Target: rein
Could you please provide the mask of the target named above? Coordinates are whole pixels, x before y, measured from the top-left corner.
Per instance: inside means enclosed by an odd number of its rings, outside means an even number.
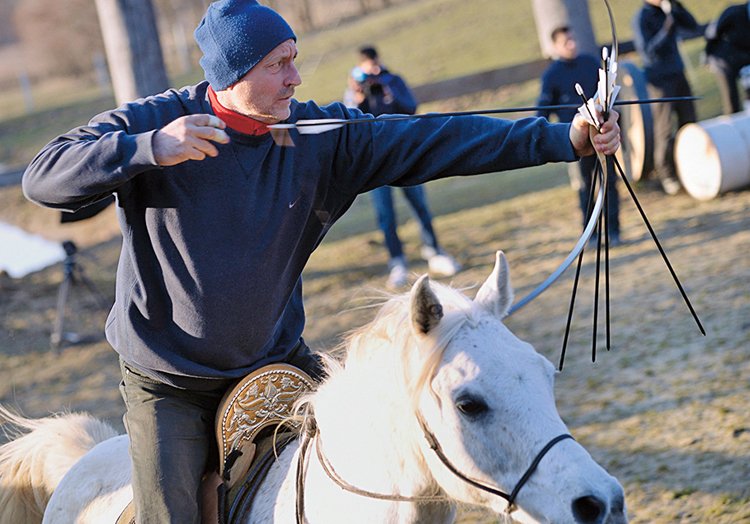
[[[304,510],[304,489],[305,475],[309,458],[309,448],[314,438],[317,457],[326,475],[337,485],[344,490],[368,498],[401,502],[436,502],[448,500],[446,496],[434,496],[424,495],[409,496],[398,494],[388,494],[371,491],[356,487],[348,482],[340,476],[323,452],[321,435],[313,418],[309,417],[306,423],[297,464],[296,489],[297,493],[296,504],[296,524],[301,524],[305,523]],[[510,494],[505,492],[498,488],[469,477],[460,471],[446,456],[439,442],[428,426],[421,413],[417,411],[416,416],[428,444],[435,453],[445,467],[461,480],[477,488],[505,499],[508,503],[506,511],[509,515],[515,508],[515,501],[521,489],[527,482],[535,471],[542,459],[551,449],[556,444],[567,439],[575,440],[571,434],[562,434],[552,439],[539,451]]]
[[[343,479],[335,470],[333,466],[322,451],[322,445],[319,433],[316,437],[316,450],[317,456],[325,473],[340,487],[345,490],[361,496],[382,500],[386,500],[402,502],[436,502],[449,500],[446,496],[442,495],[428,496],[409,496],[397,494],[385,494],[362,489],[354,486]]]

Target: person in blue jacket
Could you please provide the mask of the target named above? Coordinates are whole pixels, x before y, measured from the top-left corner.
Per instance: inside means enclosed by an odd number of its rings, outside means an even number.
[[[580,84],[587,96],[593,96],[597,90],[599,61],[591,55],[579,53],[576,38],[568,26],[562,26],[552,30],[551,37],[556,57],[542,74],[540,95],[537,106],[571,105],[582,101],[575,88],[576,84]],[[577,164],[569,164],[568,169],[571,185],[577,192],[584,228],[589,218],[589,202],[595,174],[596,156],[582,157]],[[619,217],[619,197],[617,187],[617,176],[613,173],[607,180],[607,214],[606,219],[610,246],[621,245]],[[577,113],[576,109],[540,109],[537,115],[549,119],[555,114],[560,122],[571,122]]]
[[[292,98],[301,81],[296,65],[296,36],[285,20],[274,11],[251,0],[222,0],[210,4],[195,32],[206,81],[130,102],[98,115],[88,123],[51,140],[31,162],[23,177],[23,191],[32,202],[70,212],[114,194],[122,235],[122,249],[117,271],[115,301],[105,327],[108,340],[120,357],[123,376],[121,385],[133,468],[132,478],[137,523],[198,523],[200,519],[199,485],[209,462],[214,414],[224,393],[238,379],[267,363],[288,362],[316,375],[319,363],[301,338],[305,322],[301,274],[310,255],[359,194],[383,185],[415,185],[435,178],[500,171],[557,161],[572,161],[595,152],[614,153],[620,144],[616,112],[590,142],[588,124],[578,117],[570,124],[551,124],[539,118],[511,121],[478,117],[382,122],[337,102],[324,107]],[[293,135],[295,147],[278,147],[269,133],[268,124],[318,118],[373,119],[372,124],[349,126],[318,135]]]
[[[411,90],[402,77],[389,71],[382,63],[376,49],[371,46],[365,46],[359,49],[359,63],[352,71],[349,77],[348,87],[344,97],[344,103],[349,107],[356,107],[364,113],[369,113],[375,116],[386,114],[415,114],[417,106],[417,102]],[[387,282],[388,288],[397,289],[408,284],[408,263],[403,251],[403,245],[397,233],[398,224],[394,204],[392,188],[387,185],[373,189],[370,193],[376,216],[378,225],[383,234],[386,247],[389,254],[389,276]],[[413,185],[400,188],[418,220],[422,245],[420,252],[423,258],[427,261],[430,272],[433,276],[452,276],[458,272],[460,267],[453,257],[447,254],[438,243],[423,185]]]
[[[728,6],[716,20],[712,21],[705,30],[706,46],[705,51],[708,65],[715,75],[720,92],[722,101],[723,113],[727,115],[738,112],[743,109],[737,84],[738,78],[743,76],[744,100],[750,100],[750,70],[750,25],[750,2]]]
[[[653,98],[691,96],[692,92],[684,71],[684,64],[678,48],[678,37],[696,36],[700,34],[700,28],[696,20],[678,0],[645,0],[642,6],[633,19],[634,39],[636,48],[642,60],[649,91]],[[654,146],[654,173],[664,192],[669,195],[676,195],[682,187],[677,177],[673,154],[674,140],[676,133],[672,120],[675,115],[677,122],[677,129],[685,125],[696,121],[696,111],[692,101],[675,102],[652,104],[651,109],[653,118]]]

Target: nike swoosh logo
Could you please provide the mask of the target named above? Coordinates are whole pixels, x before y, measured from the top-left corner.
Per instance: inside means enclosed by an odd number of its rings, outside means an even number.
[[[288,205],[289,209],[293,208],[296,205],[300,198],[298,197],[296,200],[292,201],[290,201]]]

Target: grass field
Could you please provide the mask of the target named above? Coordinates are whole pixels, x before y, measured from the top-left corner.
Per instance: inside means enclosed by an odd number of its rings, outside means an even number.
[[[565,369],[557,378],[556,394],[559,410],[574,436],[624,485],[632,524],[739,524],[750,520],[750,420],[747,409],[750,399],[750,309],[748,248],[750,244],[750,191],[728,194],[709,202],[696,202],[685,194],[666,200],[660,192],[639,191],[641,201],[709,333],[705,338],[699,334],[632,204],[624,199],[621,215],[625,245],[612,251],[611,268],[613,349],[604,351],[600,324],[599,355],[595,365],[590,361],[594,257],[585,260]],[[69,301],[65,327],[85,338],[85,343],[67,346],[58,354],[49,352],[49,334],[55,315],[56,293],[62,276],[59,264],[21,279],[0,278],[0,402],[36,417],[63,409],[88,411],[121,429],[122,402],[117,389],[118,378],[117,356],[100,336],[107,312],[94,304],[84,288],[76,288]],[[472,295],[491,269],[493,251],[503,248],[508,255],[517,296],[522,296],[554,269],[572,246],[577,236],[578,212],[573,191],[562,185],[437,217],[436,226],[445,245],[458,256],[465,268],[452,282]],[[345,332],[369,320],[375,309],[363,307],[381,290],[388,258],[376,232],[366,232],[326,241],[313,256],[304,274],[308,321],[305,338],[321,351],[335,346]],[[75,239],[82,247],[79,260],[96,285],[111,298],[120,243],[112,210],[66,229],[7,188],[0,191],[0,219],[6,219],[9,207],[29,230]],[[572,282],[571,270],[551,289],[506,321],[511,329],[557,365]],[[416,275],[427,270],[417,257],[418,232],[413,221],[400,230]],[[497,522],[497,518],[478,510],[463,508],[458,522],[465,524]],[[508,175],[497,175],[494,182],[504,184]]]

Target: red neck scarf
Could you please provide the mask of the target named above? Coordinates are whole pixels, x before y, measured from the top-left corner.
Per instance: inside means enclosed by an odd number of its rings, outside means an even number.
[[[265,123],[259,121],[226,108],[219,102],[216,93],[210,85],[208,89],[209,100],[215,115],[225,122],[229,128],[244,134],[256,136],[263,135],[270,131]]]

